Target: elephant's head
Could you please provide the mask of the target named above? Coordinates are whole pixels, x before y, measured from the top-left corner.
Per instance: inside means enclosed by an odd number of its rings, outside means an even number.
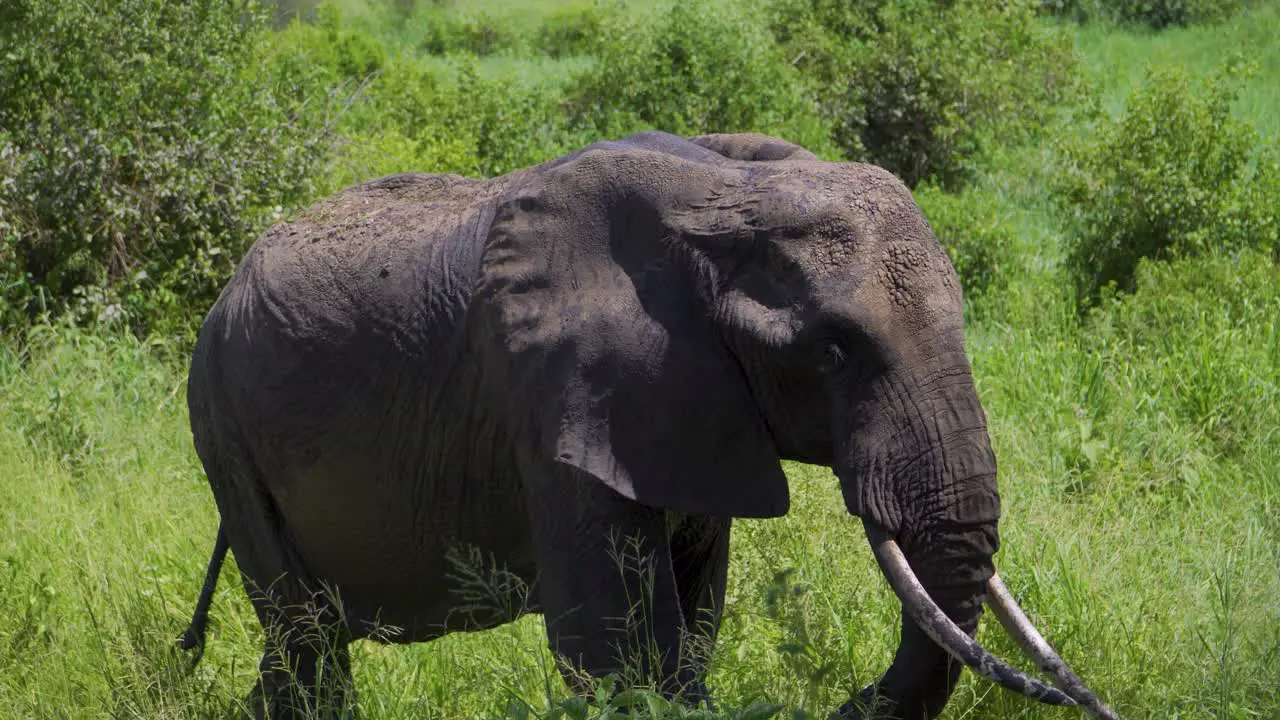
[[[838,476],[848,510],[862,519],[878,560],[904,605],[902,641],[891,669],[847,713],[871,702],[885,714],[914,720],[939,714],[965,664],[1007,686],[1051,703],[1082,704],[1109,713],[1051,652],[1003,593],[991,559],[998,548],[996,462],[964,349],[960,287],[955,272],[907,189],[894,176],[873,166],[822,162],[798,147],[758,136],[712,136],[686,141],[656,133],[593,147],[517,179],[492,224],[484,259],[487,335],[502,338],[507,378],[544,453],[646,504],[692,513],[769,516],[786,513],[789,492],[778,462],[783,458],[830,466]],[[1051,689],[996,660],[971,639],[987,597],[1062,690]]]

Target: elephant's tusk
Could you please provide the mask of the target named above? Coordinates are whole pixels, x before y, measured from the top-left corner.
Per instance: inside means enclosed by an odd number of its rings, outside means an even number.
[[[997,574],[993,574],[988,583],[988,603],[1005,629],[1015,640],[1027,656],[1032,659],[1041,670],[1048,675],[1056,686],[1073,699],[1091,715],[1102,720],[1119,720],[1119,716],[1100,699],[1067,665],[1034,627]]]
[[[1023,673],[994,656],[959,628],[931,598],[911,568],[899,546],[881,530],[868,522],[864,522],[877,561],[907,613],[934,642],[960,662],[1003,687],[1044,703],[1053,705],[1076,706],[1076,701],[1061,691]]]

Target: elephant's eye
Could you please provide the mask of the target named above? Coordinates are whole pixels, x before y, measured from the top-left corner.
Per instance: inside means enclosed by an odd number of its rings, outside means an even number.
[[[843,367],[847,360],[847,354],[842,345],[836,342],[828,342],[824,344],[823,353],[823,361],[824,369],[828,371],[833,371]]]

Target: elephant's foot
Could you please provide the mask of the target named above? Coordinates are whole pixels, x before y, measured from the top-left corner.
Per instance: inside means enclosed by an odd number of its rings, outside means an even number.
[[[894,711],[896,704],[882,694],[875,685],[869,685],[860,692],[857,697],[851,699],[842,705],[830,716],[829,720],[898,720],[898,716]]]
[[[694,670],[690,669],[668,677],[667,682],[663,683],[660,689],[662,695],[669,700],[691,708],[702,706],[712,710],[711,696],[702,674]]]
[[[255,720],[357,720],[358,716],[354,695],[349,688],[304,688],[295,683],[278,684],[267,680],[260,680],[249,695],[246,705]]]
[[[257,720],[354,720],[357,715],[349,655],[345,644],[320,648],[312,644],[292,645],[280,652],[267,652],[261,662],[259,680],[250,696],[250,707]]]

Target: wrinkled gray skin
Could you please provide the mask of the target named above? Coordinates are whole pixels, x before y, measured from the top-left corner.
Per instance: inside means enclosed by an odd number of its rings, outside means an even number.
[[[790,143],[755,135],[684,138],[649,133],[597,144],[564,158],[493,180],[402,174],[349,188],[263,236],[245,258],[201,330],[190,373],[189,402],[195,444],[208,474],[225,532],[264,625],[296,630],[303,618],[291,609],[323,586],[340,594],[332,652],[317,661],[315,645],[296,639],[264,655],[259,692],[278,714],[305,695],[318,674],[346,676],[348,640],[369,636],[375,622],[404,629],[393,642],[414,642],[509,621],[512,612],[457,612],[462,596],[450,549],[475,548],[530,584],[529,610],[544,612],[551,648],[595,677],[619,669],[619,651],[635,645],[619,627],[641,580],[616,568],[617,538],[637,538],[654,563],[644,633],[657,649],[642,666],[670,692],[697,699],[705,694],[697,649],[715,637],[725,586],[731,518],[783,516],[789,503],[781,458],[830,466],[839,478],[847,509],[895,537],[930,594],[966,633],[975,631],[997,541],[996,465],[963,346],[961,296],[956,274],[903,183],[875,166],[824,162]],[[939,714],[961,669],[904,617],[903,639],[892,665],[874,689],[882,716],[915,719]],[[281,660],[295,667],[299,686],[285,684]],[[841,711],[855,717],[863,705],[850,701]]]

